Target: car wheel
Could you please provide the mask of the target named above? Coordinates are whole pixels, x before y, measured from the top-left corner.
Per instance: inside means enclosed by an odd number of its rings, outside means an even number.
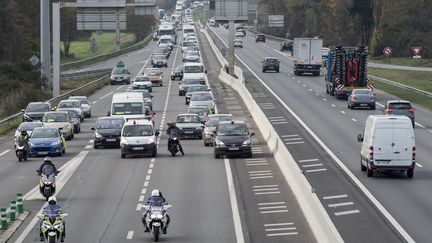
[[[162,87],[163,85],[161,82],[160,86]]]
[[[373,170],[369,168],[371,167],[368,165],[366,169],[367,169],[367,176],[369,177],[373,177]]]
[[[408,169],[407,172],[407,176],[408,178],[412,178],[414,174],[414,169]]]
[[[279,69],[277,69],[276,72],[279,73]]]
[[[215,158],[215,159],[219,159],[220,157],[220,155],[218,154],[214,154]]]
[[[207,146],[205,147],[209,146],[209,144],[205,142],[204,141],[204,146]]]
[[[125,158],[126,156],[126,155],[122,153],[121,156],[121,158]]]
[[[297,77],[298,73],[297,71],[296,71],[294,71],[294,75],[296,75]]]
[[[99,149],[99,146],[95,144],[94,144],[93,148],[95,149]]]
[[[264,69],[262,69],[262,71],[264,74],[266,70]]]
[[[156,149],[152,152],[151,156],[153,157],[156,157],[157,155],[157,150]]]
[[[246,154],[247,159],[248,158],[252,158],[252,152],[250,152]]]
[[[371,105],[371,110],[376,110],[376,106],[374,104],[372,107]]]
[[[60,152],[56,154],[59,156],[60,158],[63,154],[64,153]]]

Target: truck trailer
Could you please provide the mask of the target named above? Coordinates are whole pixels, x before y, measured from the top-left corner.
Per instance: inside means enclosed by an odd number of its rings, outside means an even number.
[[[293,59],[294,65],[293,70],[295,75],[301,75],[304,73],[311,73],[315,76],[319,76],[322,65],[322,49],[323,43],[322,39],[316,38],[294,38],[293,55]]]

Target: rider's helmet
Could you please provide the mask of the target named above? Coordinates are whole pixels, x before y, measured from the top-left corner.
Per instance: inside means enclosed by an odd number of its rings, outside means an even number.
[[[49,197],[48,201],[49,205],[56,205],[56,203],[57,201],[55,196],[50,196],[52,197]]]
[[[155,189],[154,189],[151,194],[151,196],[158,197],[160,196],[160,194],[159,190]]]
[[[44,160],[44,162],[51,163],[52,163],[52,162],[50,157],[45,157]]]

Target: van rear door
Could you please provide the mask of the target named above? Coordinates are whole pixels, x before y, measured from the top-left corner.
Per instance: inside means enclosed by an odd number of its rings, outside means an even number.
[[[374,161],[377,166],[381,166],[390,165],[393,157],[392,138],[392,127],[388,126],[384,127],[377,127],[372,135],[373,137],[373,143]]]
[[[407,125],[405,124],[395,124],[395,126],[393,129],[393,140],[392,153],[393,151],[392,164],[394,166],[410,166],[412,163],[412,152],[414,144],[413,143],[413,133],[410,127],[405,126],[401,127],[396,125]]]

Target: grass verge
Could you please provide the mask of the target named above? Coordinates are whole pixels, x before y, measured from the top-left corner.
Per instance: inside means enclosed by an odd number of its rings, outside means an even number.
[[[371,62],[376,63],[387,64],[404,66],[421,67],[432,67],[432,59],[424,58],[419,59],[415,59],[411,57],[390,57],[387,61],[387,57],[371,57],[370,60]]]
[[[402,70],[385,69],[377,68],[372,68],[368,67],[368,74],[400,83],[415,88],[429,92],[432,92],[432,74],[429,72],[414,71]]]
[[[11,131],[12,130],[17,128],[22,121],[22,117],[20,116],[8,122],[1,126],[0,127],[0,135],[3,135]]]

